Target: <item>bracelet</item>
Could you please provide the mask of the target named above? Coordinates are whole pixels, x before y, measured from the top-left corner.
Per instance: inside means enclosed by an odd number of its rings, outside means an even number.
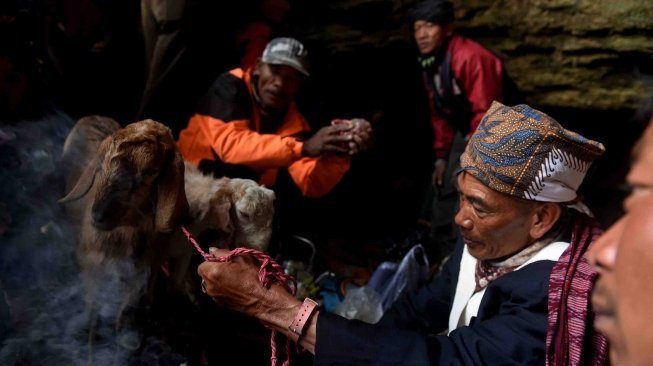
[[[290,332],[290,337],[294,342],[298,343],[305,330],[308,320],[316,309],[318,304],[313,300],[309,298],[306,298],[291,324],[288,328]]]

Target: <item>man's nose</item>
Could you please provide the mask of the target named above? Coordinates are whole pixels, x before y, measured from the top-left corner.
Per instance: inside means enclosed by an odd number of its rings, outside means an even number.
[[[589,263],[597,269],[597,271],[606,270],[611,270],[614,266],[616,258],[619,242],[621,238],[625,221],[625,218],[622,218],[614,224],[603,234],[599,238],[590,249],[587,255]]]
[[[273,80],[273,85],[278,88],[280,89],[283,88],[286,83],[283,77],[279,76],[276,76]]]
[[[473,221],[472,221],[467,213],[463,203],[461,203],[460,207],[454,218],[455,223],[462,229],[471,230],[473,227]]]

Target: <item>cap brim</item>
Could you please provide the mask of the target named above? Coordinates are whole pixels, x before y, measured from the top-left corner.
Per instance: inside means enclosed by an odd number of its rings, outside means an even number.
[[[286,58],[272,57],[262,57],[262,61],[268,64],[283,65],[291,67],[307,77],[310,76],[309,72],[300,64],[294,60]]]

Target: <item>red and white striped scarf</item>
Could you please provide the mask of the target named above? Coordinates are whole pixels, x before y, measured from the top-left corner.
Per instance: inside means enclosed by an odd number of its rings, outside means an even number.
[[[594,313],[589,311],[591,290],[596,279],[597,274],[587,261],[585,254],[591,245],[603,232],[595,220],[584,214],[571,209],[573,226],[570,244],[553,268],[550,276],[548,304],[548,322],[546,342],[546,366],[607,365],[607,339],[593,328]]]

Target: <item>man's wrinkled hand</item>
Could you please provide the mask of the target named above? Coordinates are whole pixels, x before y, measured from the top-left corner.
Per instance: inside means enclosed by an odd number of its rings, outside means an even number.
[[[259,269],[249,257],[241,256],[237,256],[228,262],[204,262],[198,268],[198,274],[202,277],[203,283],[203,290],[207,295],[212,297],[215,302],[222,306],[248,315],[258,317],[260,310],[259,300],[265,296],[266,289],[260,283],[258,276]],[[226,256],[229,254],[228,250],[214,248],[210,248],[210,253],[217,257]]]
[[[322,128],[314,135],[309,139],[304,142],[302,150],[302,156],[315,157],[328,153],[341,154],[349,154],[349,149],[348,145],[350,141],[353,141],[353,136],[349,132],[354,128],[351,124],[336,124]]]
[[[351,132],[352,136],[352,141],[349,142],[349,154],[354,155],[368,150],[372,148],[374,144],[373,133],[371,125],[367,120],[361,119],[353,119],[352,122],[353,127]]]

